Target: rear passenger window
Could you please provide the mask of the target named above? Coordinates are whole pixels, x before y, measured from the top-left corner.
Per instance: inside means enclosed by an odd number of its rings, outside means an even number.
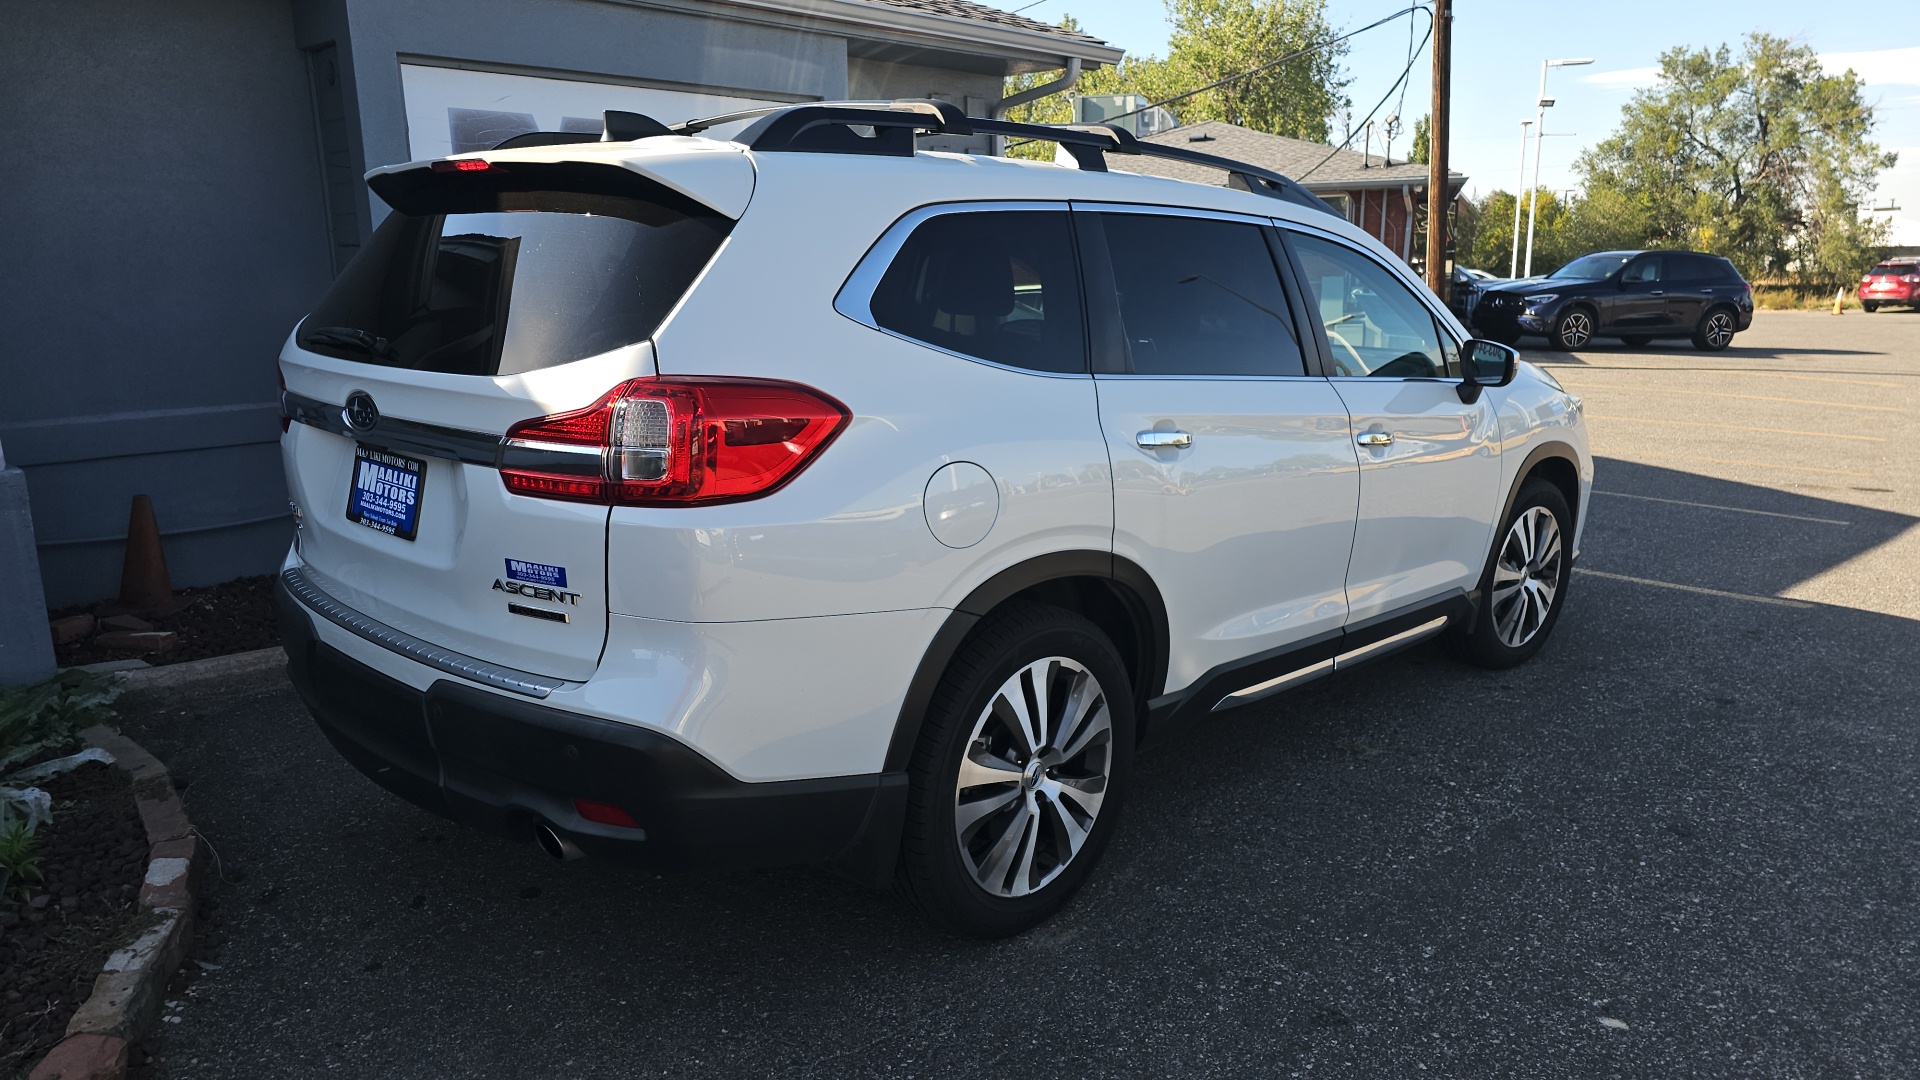
[[[1290,308],[1262,228],[1223,220],[1138,214],[1090,213],[1090,224],[1103,228],[1125,342],[1125,370],[1138,375],[1304,376],[1305,369]]]
[[[1066,211],[984,211],[943,214],[917,226],[889,267],[871,299],[870,312],[877,326],[912,339],[984,361],[1043,372],[1085,373],[1086,363],[1079,280]]]

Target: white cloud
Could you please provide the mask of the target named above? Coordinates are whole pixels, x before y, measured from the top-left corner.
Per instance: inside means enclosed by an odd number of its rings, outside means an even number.
[[[1613,89],[1636,89],[1654,84],[1660,80],[1660,67],[1643,67],[1636,68],[1590,73],[1581,78],[1582,83]]]
[[[1878,50],[1823,53],[1818,58],[1827,73],[1836,74],[1851,69],[1868,84],[1920,85],[1920,46]]]

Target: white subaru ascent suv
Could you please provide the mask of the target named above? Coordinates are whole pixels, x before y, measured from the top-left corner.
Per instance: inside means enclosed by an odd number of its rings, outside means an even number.
[[[1539,651],[1563,609],[1592,476],[1580,401],[1503,345],[1473,340],[1397,258],[1284,176],[1100,127],[1041,127],[967,117],[943,102],[807,104],[668,126],[634,114],[609,114],[605,136],[525,135],[496,150],[374,170],[367,182],[393,211],[283,348],[285,468],[299,528],[278,584],[292,678],[338,752],[390,791],[458,821],[537,842],[555,857],[628,856],[666,867],[825,862],[876,884],[893,881],[938,921],[969,935],[1010,935],[1046,919],[1084,882],[1113,833],[1137,748],[1196,722],[1440,634],[1469,662],[1504,668]],[[923,135],[998,135],[1054,142],[1056,163],[917,151]],[[1220,188],[1111,170],[1140,153],[1219,168]]]

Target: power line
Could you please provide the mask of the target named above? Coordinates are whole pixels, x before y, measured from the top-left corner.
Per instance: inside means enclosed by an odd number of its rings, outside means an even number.
[[[1418,54],[1433,36],[1433,20],[1431,10],[1422,6],[1398,13],[1394,17],[1414,11],[1426,11],[1430,20],[1426,34],[1421,38],[1420,48],[1411,55],[1401,74],[1389,88],[1387,92],[1354,130],[1364,130],[1366,125],[1406,83]],[[1302,181],[1322,167],[1351,142],[1351,131],[1341,144],[1334,146],[1326,157],[1309,170],[1291,179]]]
[[[1343,42],[1399,18],[1421,10],[1429,13],[1429,37],[1431,33],[1431,10],[1424,4],[1416,4],[1349,32],[1293,52],[1240,73],[1232,75],[1197,89],[1127,112],[1104,118],[1104,122],[1110,122],[1139,114],[1196,96],[1266,71],[1272,68]]]

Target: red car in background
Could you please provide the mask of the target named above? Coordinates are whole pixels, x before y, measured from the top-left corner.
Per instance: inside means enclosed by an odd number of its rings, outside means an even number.
[[[1920,258],[1887,259],[1877,265],[1862,278],[1857,294],[1865,312],[1872,313],[1882,305],[1897,304],[1920,310]]]

